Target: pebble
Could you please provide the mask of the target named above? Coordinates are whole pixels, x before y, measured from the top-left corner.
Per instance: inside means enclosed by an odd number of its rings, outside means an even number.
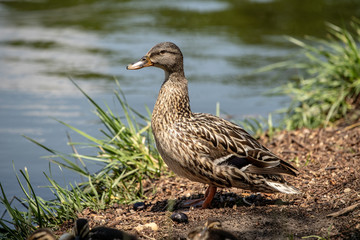
[[[158,231],[159,228],[157,224],[153,222],[152,223],[148,223],[144,225],[137,225],[139,226],[135,227],[135,231],[136,230],[139,232],[143,231],[145,228],[149,228],[154,231]]]
[[[133,204],[133,208],[136,212],[137,211],[145,209],[145,203],[143,202],[137,202]]]
[[[175,212],[177,213],[173,213],[170,217],[174,222],[181,223],[188,223],[188,217],[185,213],[179,212]]]

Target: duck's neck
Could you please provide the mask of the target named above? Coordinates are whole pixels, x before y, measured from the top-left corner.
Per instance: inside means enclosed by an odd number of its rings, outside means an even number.
[[[187,118],[192,115],[190,107],[187,79],[185,77],[183,72],[175,72],[169,74],[165,73],[165,80],[160,90],[156,103],[154,107],[152,119],[156,121],[160,119],[169,123],[170,123],[182,118]]]

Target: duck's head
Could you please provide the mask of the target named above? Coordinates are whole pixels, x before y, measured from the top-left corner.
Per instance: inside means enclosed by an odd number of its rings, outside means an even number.
[[[167,74],[170,74],[176,72],[183,74],[183,56],[178,46],[171,42],[163,42],[156,45],[149,50],[147,54],[138,61],[127,66],[127,70],[135,70],[151,66],[162,68]]]
[[[28,240],[56,240],[56,238],[55,236],[50,229],[45,228],[41,228],[32,233]]]
[[[222,229],[222,225],[220,221],[216,220],[208,220],[205,224],[204,226],[196,228],[189,233],[187,239],[192,240],[205,240],[218,239],[237,240],[237,237],[235,236],[231,233]]]
[[[209,229],[222,229],[222,225],[220,221],[216,219],[210,219],[205,223],[205,227]]]
[[[229,239],[227,238],[222,238],[219,234],[220,230],[221,232],[222,225],[220,221],[213,219],[215,220],[209,220],[206,222],[205,222],[204,226],[200,226],[189,232],[188,237],[187,239],[192,240],[199,240],[218,239]]]
[[[86,239],[89,232],[89,225],[87,220],[82,218],[80,218],[76,220],[75,223],[73,230],[73,235],[74,235],[76,240],[79,240]]]

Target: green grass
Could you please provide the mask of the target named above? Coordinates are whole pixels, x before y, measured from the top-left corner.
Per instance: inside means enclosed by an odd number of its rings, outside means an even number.
[[[36,195],[30,181],[29,175],[27,170],[25,167],[24,171],[20,170],[21,175],[26,182],[27,183],[23,184],[19,176],[16,174],[17,181],[25,196],[25,198],[21,200],[16,199],[19,201],[25,210],[20,210],[12,205],[13,200],[8,199],[0,182],[0,186],[1,192],[0,203],[5,207],[10,218],[10,222],[2,217],[0,220],[0,233],[1,239],[23,239],[27,237],[35,228],[35,226],[43,227],[57,222],[57,215],[52,205],[47,201]]]
[[[80,184],[82,192],[92,196],[93,207],[103,208],[108,204],[115,202],[128,203],[139,199],[143,197],[143,193],[142,182],[159,176],[163,166],[163,162],[155,148],[154,141],[150,128],[150,119],[136,112],[128,105],[124,96],[120,90],[114,93],[116,98],[122,109],[123,117],[117,116],[107,105],[104,110],[74,82],[73,82],[95,108],[95,113],[99,118],[106,130],[100,130],[103,136],[102,140],[89,135],[85,132],[61,121],[60,122],[89,141],[85,143],[75,143],[70,141],[68,144],[73,147],[73,154],[67,154],[60,153],[41,144],[32,139],[28,138],[31,141],[50,152],[53,155],[46,157],[52,162],[63,168],[69,169],[79,175],[84,177],[89,180]],[[85,161],[96,162],[102,164],[101,170],[96,173],[90,173],[86,166]],[[93,156],[79,154],[75,147],[79,146],[98,150],[97,155]],[[57,187],[52,184],[54,190]],[[143,120],[142,124],[138,123]],[[51,178],[47,178],[51,182]]]
[[[59,152],[44,145],[28,137],[27,139],[48,151],[51,155],[44,157],[61,169],[65,168],[87,180],[77,185],[61,186],[51,177],[51,170],[49,166],[50,174],[44,174],[49,183],[48,188],[52,191],[54,198],[47,201],[36,195],[33,189],[27,170],[20,170],[21,176],[27,184],[22,183],[19,176],[16,174],[19,185],[25,194],[25,198],[20,200],[26,210],[20,210],[12,206],[12,201],[8,199],[1,185],[1,192],[0,203],[7,209],[7,213],[11,220],[9,221],[3,216],[0,220],[0,237],[11,239],[24,239],[37,227],[50,227],[55,228],[65,221],[76,217],[76,213],[81,212],[84,208],[88,207],[94,210],[102,209],[114,203],[130,203],[144,198],[143,182],[158,178],[163,171],[163,162],[155,148],[154,140],[150,128],[150,119],[138,113],[129,106],[121,90],[115,91],[115,97],[121,109],[122,116],[117,115],[107,106],[101,107],[74,82],[73,82],[95,108],[95,113],[99,118],[104,127],[101,131],[102,137],[94,137],[81,130],[59,120],[59,122],[86,139],[88,142],[76,143],[71,141],[70,136],[68,144],[72,147],[72,153],[68,154]],[[100,170],[92,174],[87,167],[88,162],[97,163],[102,166]],[[97,153],[93,156],[89,155],[82,155],[78,153],[78,148],[95,149]]]
[[[297,69],[299,73],[295,81],[291,80],[285,85],[277,89],[275,92],[287,95],[291,97],[292,101],[289,107],[283,111],[284,117],[281,126],[289,130],[303,128],[303,127],[310,128],[324,127],[332,125],[338,120],[343,118],[350,112],[360,104],[360,51],[358,47],[360,40],[360,27],[358,19],[350,23],[352,29],[348,30],[328,23],[328,39],[318,39],[310,37],[305,41],[301,41],[293,38],[288,39],[301,48],[304,57],[289,61],[277,63],[263,68],[259,71],[268,71],[276,68]]]
[[[73,154],[62,154],[48,148],[33,140],[31,140],[54,155],[48,157],[50,161],[64,168],[69,169],[82,176],[86,177],[88,181],[80,185],[84,193],[92,194],[96,203],[103,206],[114,201],[121,202],[131,202],[143,197],[143,193],[142,182],[159,176],[163,168],[163,163],[156,149],[150,127],[150,119],[138,113],[128,105],[125,98],[120,89],[114,93],[118,103],[121,106],[123,117],[117,116],[107,105],[104,110],[80,88],[74,83],[95,108],[95,112],[101,121],[106,130],[100,130],[103,135],[104,139],[99,139],[89,135],[83,131],[60,121],[63,124],[73,131],[87,139],[90,143],[80,143],[68,142],[74,149]],[[76,150],[75,146],[99,149],[96,156],[80,155]],[[97,162],[102,164],[103,166],[99,172],[92,174],[86,168],[85,161]],[[78,160],[81,164],[76,164],[74,160]]]
[[[258,138],[261,136],[266,134],[270,139],[273,137],[276,131],[281,130],[273,124],[273,120],[271,112],[267,118],[259,117],[261,118],[247,118],[243,120],[234,122],[241,126],[253,136],[256,138]]]

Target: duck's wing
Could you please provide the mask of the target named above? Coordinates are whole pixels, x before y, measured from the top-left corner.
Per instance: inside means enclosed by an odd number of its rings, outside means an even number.
[[[203,149],[207,149],[206,153],[211,161],[217,165],[231,165],[247,173],[276,175],[280,174],[297,175],[297,169],[287,162],[281,159],[260,143],[242,128],[231,122],[209,114],[198,113],[194,113],[192,118],[186,121],[180,121],[175,124],[175,128],[180,132],[185,133],[184,135],[190,136],[193,140],[197,142],[196,146],[199,146],[200,152]]]

